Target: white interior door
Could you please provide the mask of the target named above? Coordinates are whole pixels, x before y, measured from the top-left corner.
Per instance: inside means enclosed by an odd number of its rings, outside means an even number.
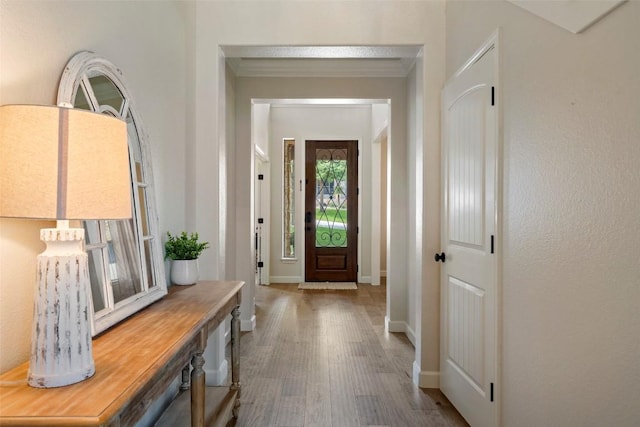
[[[446,258],[439,254],[436,258],[443,262],[441,270],[441,328],[441,389],[472,426],[494,426],[497,422],[496,395],[497,349],[497,257],[495,253],[497,214],[496,204],[497,150],[497,118],[494,91],[496,71],[496,43],[488,43],[462,70],[449,80],[443,92],[443,184],[442,249]]]

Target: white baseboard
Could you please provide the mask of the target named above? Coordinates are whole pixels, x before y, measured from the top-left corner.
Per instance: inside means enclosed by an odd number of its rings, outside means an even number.
[[[416,345],[415,331],[406,323],[405,324],[405,333],[407,337],[414,347],[415,349]]]
[[[244,332],[247,331],[252,331],[255,329],[256,325],[256,316],[254,315],[249,319],[241,319],[240,322],[240,330]]]
[[[269,281],[269,283],[299,283],[303,282],[303,279],[299,276],[270,276]]]
[[[203,369],[205,373],[206,377],[206,386],[219,386],[223,385],[226,381],[228,374],[228,363],[226,359],[224,359],[219,367],[215,369],[207,368],[206,363]]]
[[[388,332],[404,333],[415,348],[416,343],[415,333],[411,327],[404,321],[393,321],[389,320],[388,316],[385,316],[385,327]]]
[[[407,324],[403,321],[391,321],[388,316],[385,316],[385,329],[389,332],[403,332],[403,334],[406,330],[405,325]]]
[[[413,367],[413,383],[422,388],[440,388],[440,375],[439,371],[421,371],[420,365],[414,360]]]
[[[358,281],[360,283],[366,283],[371,284],[372,281],[371,276],[361,276]]]
[[[436,389],[440,388],[440,371],[421,371],[419,377],[419,381],[418,385],[422,388],[432,388]]]

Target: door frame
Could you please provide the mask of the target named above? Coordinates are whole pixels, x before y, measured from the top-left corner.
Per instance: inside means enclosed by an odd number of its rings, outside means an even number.
[[[495,78],[494,85],[496,149],[495,153],[494,224],[495,228],[494,259],[493,267],[495,274],[495,323],[492,330],[495,335],[495,358],[494,363],[495,379],[493,391],[494,395],[494,406],[496,425],[502,425],[502,372],[500,368],[502,364],[502,341],[503,309],[502,311],[503,255],[502,247],[503,239],[503,128],[501,65],[501,29],[497,28],[489,37],[452,76],[448,78],[444,85],[443,90],[451,81],[473,66],[488,50],[495,49],[494,65]],[[441,96],[441,163],[445,152],[444,140],[445,118],[444,112],[446,108],[444,96]],[[444,329],[446,319],[440,318],[440,361],[445,360]],[[440,279],[440,311],[444,314],[444,279],[441,272]],[[441,202],[443,207],[445,202],[445,188],[447,181],[443,179],[441,183]],[[441,215],[441,230],[444,230],[446,223],[445,215]],[[444,233],[441,233],[441,247],[445,248]],[[440,174],[443,178],[446,171],[444,167]]]

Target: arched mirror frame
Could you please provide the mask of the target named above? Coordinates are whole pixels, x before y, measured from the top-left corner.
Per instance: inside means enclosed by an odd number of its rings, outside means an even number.
[[[148,137],[129,91],[120,70],[110,62],[92,52],[82,51],[73,56],[64,68],[58,91],[57,103],[75,107],[78,91],[82,91],[86,101],[85,109],[115,116],[126,121],[129,135],[130,169],[131,167],[133,219],[127,225],[116,221],[83,221],[91,264],[92,257],[101,268],[96,268],[91,277],[92,305],[92,331],[94,336],[167,294],[162,247],[159,230]],[[123,98],[118,110],[105,102],[101,104],[92,87],[92,80],[100,79],[105,85],[104,76],[112,83]],[[138,273],[134,295],[114,296],[114,276],[120,277],[117,272],[128,270]],[[114,252],[113,232],[108,231],[121,226],[131,229],[132,239],[127,243],[136,243],[127,251]],[[132,252],[138,257],[132,260],[130,255],[126,264],[122,254]],[[131,268],[131,262],[138,262],[137,270]]]

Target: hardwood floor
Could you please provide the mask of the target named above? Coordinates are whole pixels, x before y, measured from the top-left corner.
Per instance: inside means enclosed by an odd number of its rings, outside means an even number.
[[[404,334],[385,333],[384,324],[386,288],[360,284],[357,291],[298,291],[297,285],[285,284],[258,287],[256,295],[257,328],[241,337],[241,371],[242,393],[239,416],[234,426],[316,426],[321,427],[376,426],[467,426],[465,421],[438,390],[420,389],[413,385],[411,378],[414,349]]]

